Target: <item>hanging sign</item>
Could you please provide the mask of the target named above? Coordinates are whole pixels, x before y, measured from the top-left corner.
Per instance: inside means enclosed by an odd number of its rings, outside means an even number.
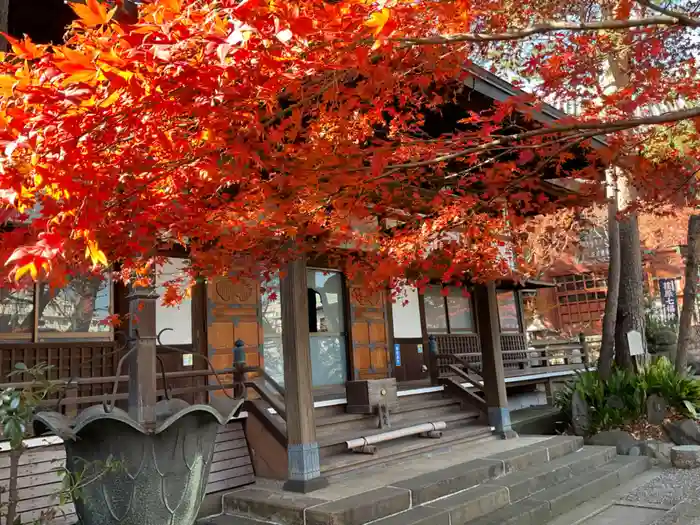
[[[398,343],[394,345],[395,351],[395,366],[399,367],[400,365],[401,367],[401,358],[400,343],[399,345]]]
[[[659,279],[659,285],[663,315],[667,321],[678,321],[678,306],[676,284],[676,279]]]

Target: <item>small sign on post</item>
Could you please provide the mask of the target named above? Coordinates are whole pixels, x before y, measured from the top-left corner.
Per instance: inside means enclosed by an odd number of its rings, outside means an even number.
[[[627,338],[631,356],[643,356],[645,353],[642,337],[639,331],[632,330],[627,333]]]
[[[394,346],[395,352],[395,366],[399,367],[400,365],[401,367],[401,357],[400,344],[396,343]]]

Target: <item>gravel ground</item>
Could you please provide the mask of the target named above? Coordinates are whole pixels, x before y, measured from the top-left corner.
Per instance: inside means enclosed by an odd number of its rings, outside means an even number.
[[[663,517],[655,521],[652,525],[700,525],[700,469],[690,470],[668,469],[663,472],[657,477],[633,491],[621,500],[641,504],[647,503],[671,508]]]

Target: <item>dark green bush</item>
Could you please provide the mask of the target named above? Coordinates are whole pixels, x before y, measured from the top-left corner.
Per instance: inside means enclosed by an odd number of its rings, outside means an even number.
[[[580,373],[555,395],[554,403],[571,422],[571,408],[573,395],[577,390],[589,406],[590,422],[587,433],[592,434],[600,431],[615,428],[642,420],[646,415],[646,402],[649,395],[656,394],[664,398],[672,408],[687,417],[697,418],[696,408],[700,405],[700,383],[687,375],[677,373],[668,358],[662,357],[655,360],[636,375],[624,370],[614,369],[608,381],[602,381],[595,370]]]

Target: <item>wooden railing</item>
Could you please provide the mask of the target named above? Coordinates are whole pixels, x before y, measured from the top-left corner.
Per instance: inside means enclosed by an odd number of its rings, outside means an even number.
[[[585,337],[582,333],[577,339],[571,340],[552,340],[532,341],[529,346],[527,358],[528,367],[536,369],[543,368],[561,367],[582,368],[592,366],[589,347]]]
[[[586,368],[592,364],[590,357],[588,344],[583,336],[575,340],[546,340],[527,343],[525,334],[501,334],[501,348],[505,377],[513,377]],[[456,376],[454,366],[462,366],[456,362],[467,364],[474,370],[480,373],[482,362],[480,342],[476,334],[431,335],[431,340],[435,340],[438,349],[436,354],[430,357],[434,360],[433,370],[437,370],[434,381]]]
[[[429,347],[430,355],[435,357],[440,360],[441,368],[446,367],[450,374],[438,379],[446,388],[459,396],[469,405],[483,413],[487,413],[487,407],[484,397],[484,381],[481,375],[480,369],[458,355],[446,353],[440,354],[437,337],[430,335],[429,342]],[[462,385],[467,382],[470,386]]]
[[[47,381],[53,392],[48,398],[41,401],[40,406],[56,409],[69,415],[76,413],[82,406],[104,403],[113,403],[118,406],[128,399],[128,392],[123,391],[120,385],[127,383],[129,379],[128,375],[85,378],[65,378]],[[159,399],[174,397],[180,398],[194,394],[201,393],[205,394],[225,390],[233,397],[242,397],[243,393],[243,386],[248,384],[239,382],[234,379],[238,374],[256,371],[256,367],[243,367],[214,370],[193,370],[161,373],[158,377],[158,387],[157,394]],[[173,380],[201,378],[205,380],[200,385],[183,387],[172,387],[168,385]],[[18,389],[31,388],[36,385],[30,381],[17,381],[1,383],[0,388],[13,388]],[[106,392],[99,395],[81,395],[80,391],[83,386],[101,385]],[[206,378],[215,378],[215,374],[224,379],[221,384],[207,384]],[[113,394],[113,386],[117,384],[117,392]]]

